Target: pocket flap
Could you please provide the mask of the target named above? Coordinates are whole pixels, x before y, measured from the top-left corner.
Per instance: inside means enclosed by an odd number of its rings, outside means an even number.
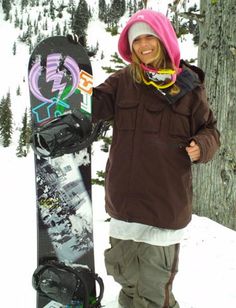
[[[139,102],[140,101],[121,100],[123,101],[119,101],[117,104],[119,108],[125,109],[134,108],[138,106]]]
[[[148,111],[155,112],[161,112],[166,106],[167,105],[160,103],[155,102],[157,101],[148,101],[150,102],[146,102],[145,107]]]
[[[191,114],[190,106],[186,104],[181,103],[179,104],[175,104],[171,105],[172,111],[181,115],[188,116],[192,115]]]

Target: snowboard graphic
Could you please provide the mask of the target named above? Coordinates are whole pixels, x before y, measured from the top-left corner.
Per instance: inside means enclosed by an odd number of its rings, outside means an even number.
[[[76,153],[67,154],[56,157],[43,157],[35,154],[36,193],[38,230],[37,234],[38,248],[37,256],[39,265],[48,260],[52,259],[64,264],[75,265],[83,265],[94,271],[93,228],[92,220],[91,187],[91,155],[90,146]],[[88,56],[81,45],[71,43],[66,37],[56,36],[46,39],[36,46],[29,60],[28,76],[30,95],[32,126],[33,131],[43,127],[51,121],[69,113],[73,110],[78,110],[91,120],[91,100],[93,79],[91,66]],[[84,307],[79,301],[61,304],[39,293],[37,297],[37,308],[68,307]],[[93,295],[96,296],[94,287]]]

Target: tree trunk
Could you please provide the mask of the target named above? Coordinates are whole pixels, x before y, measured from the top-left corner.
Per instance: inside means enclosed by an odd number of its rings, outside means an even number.
[[[200,215],[206,216],[226,226],[236,230],[236,125],[236,22],[236,0],[200,0],[201,14],[205,14],[205,19],[200,24],[200,39],[199,46],[198,65],[206,72],[206,86],[210,105],[217,119],[217,126],[221,134],[221,147],[212,162],[202,165],[197,165],[193,167],[194,207],[194,212]]]

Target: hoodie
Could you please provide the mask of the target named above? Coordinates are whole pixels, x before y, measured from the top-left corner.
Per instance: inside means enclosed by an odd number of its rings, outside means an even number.
[[[171,61],[174,67],[179,68],[180,60],[180,51],[177,38],[175,32],[171,23],[162,13],[147,9],[143,9],[134,14],[129,20],[124,28],[121,33],[118,43],[118,49],[121,56],[124,59],[128,62],[131,62],[131,52],[128,39],[128,32],[130,28],[134,23],[139,22],[144,22],[148,24],[154,31],[165,47]]]

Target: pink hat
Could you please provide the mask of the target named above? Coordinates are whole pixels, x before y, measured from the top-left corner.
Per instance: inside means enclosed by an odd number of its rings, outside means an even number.
[[[161,13],[148,9],[144,9],[137,12],[131,17],[122,31],[118,43],[118,49],[120,54],[122,58],[129,62],[132,62],[131,57],[130,41],[128,35],[129,30],[131,26],[139,22],[145,23],[150,26],[153,31],[156,35],[161,41],[166,49],[172,63],[178,69],[180,61],[180,51],[178,43],[177,37],[171,23],[167,17]]]

